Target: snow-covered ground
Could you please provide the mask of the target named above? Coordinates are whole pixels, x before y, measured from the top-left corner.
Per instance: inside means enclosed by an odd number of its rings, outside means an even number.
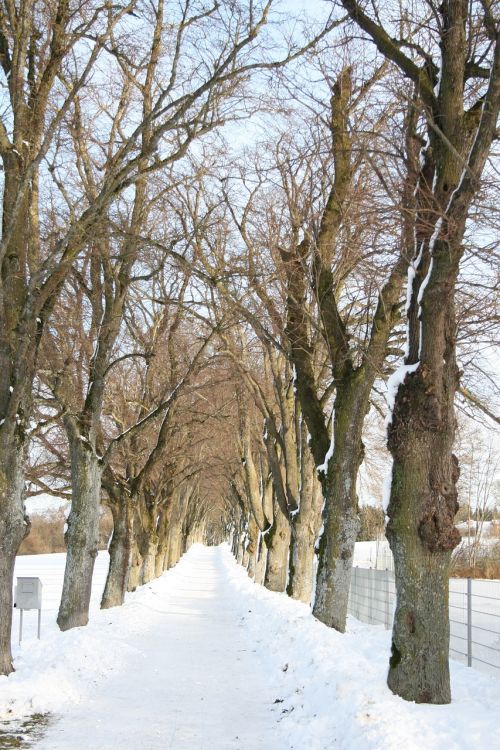
[[[499,707],[500,681],[452,663],[453,699],[451,706],[426,706],[407,703],[390,694],[385,685],[390,633],[376,626],[363,625],[350,617],[348,632],[342,636],[315,620],[306,606],[253,584],[231,556],[227,547],[207,548],[194,546],[173,570],[129,596],[124,607],[103,612],[96,611],[107,565],[106,553],[98,556],[94,583],[92,620],[88,627],[59,634],[55,620],[65,555],[19,557],[17,575],[40,575],[44,583],[45,612],[41,643],[35,639],[36,613],[26,613],[26,636],[20,649],[16,647],[16,674],[0,679],[0,719],[48,711],[54,715],[39,750],[94,748],[100,750],[125,746],[129,749],[254,750],[271,746],[277,750],[397,750],[488,748],[500,747]]]

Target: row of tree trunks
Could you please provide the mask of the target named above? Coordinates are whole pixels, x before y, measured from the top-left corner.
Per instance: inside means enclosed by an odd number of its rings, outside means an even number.
[[[240,529],[234,528],[232,538],[232,552],[239,563],[246,568],[249,576],[256,582],[275,592],[286,592],[293,598],[310,603],[314,580],[315,543],[321,522],[321,511],[323,497],[315,468],[308,451],[304,455],[304,477],[300,490],[300,508],[290,517],[276,498],[271,481],[268,484],[266,494],[274,498],[272,514],[268,505],[267,514],[270,524],[264,532],[260,532],[251,511],[247,521],[242,520]]]
[[[159,514],[152,513],[144,508],[138,512],[133,500],[127,494],[118,501],[116,493],[109,504],[113,515],[113,531],[109,547],[110,565],[100,608],[108,608],[122,605],[127,591],[132,591],[158,577],[166,570],[174,566],[190,544],[184,526],[184,517],[182,511],[182,503],[183,497],[171,498],[169,504],[163,507]]]
[[[280,428],[277,430],[277,419],[269,402],[245,369],[241,370],[250,390],[254,394],[258,408],[265,420],[265,429],[263,437],[254,429],[252,434],[249,406],[240,390],[240,433],[242,492],[248,500],[248,508],[243,502],[243,512],[240,518],[241,530],[233,529],[233,552],[238,562],[242,563],[251,578],[274,591],[287,591],[292,597],[310,603],[314,579],[315,544],[321,522],[321,511],[323,500],[320,481],[308,443],[308,431],[298,406],[291,369],[281,355],[275,356],[265,351],[278,405]],[[241,361],[235,357],[237,365],[241,366]],[[226,337],[225,342],[229,348],[230,344]]]

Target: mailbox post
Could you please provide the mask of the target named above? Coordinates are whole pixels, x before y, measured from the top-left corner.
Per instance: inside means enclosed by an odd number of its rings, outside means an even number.
[[[23,617],[24,610],[38,609],[38,639],[40,639],[41,631],[41,616],[42,594],[42,583],[40,579],[35,577],[17,577],[17,583],[15,591],[15,597],[14,606],[20,610],[19,641],[20,644],[22,639]]]

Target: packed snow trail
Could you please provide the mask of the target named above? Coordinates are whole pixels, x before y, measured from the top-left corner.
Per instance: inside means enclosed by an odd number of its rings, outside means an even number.
[[[153,606],[150,599],[137,603],[142,617],[150,620],[150,627],[135,639],[130,637],[125,645],[137,650],[121,665],[114,676],[100,684],[93,695],[72,708],[49,728],[45,737],[37,746],[41,750],[89,750],[115,750],[122,747],[132,750],[235,750],[286,749],[279,742],[277,723],[280,709],[270,688],[263,665],[255,656],[255,648],[233,608],[234,594],[230,589],[219,550],[196,545],[165,578],[166,585],[158,592]]]

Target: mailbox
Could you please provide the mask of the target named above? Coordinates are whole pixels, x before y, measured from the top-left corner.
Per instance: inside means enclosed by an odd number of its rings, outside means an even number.
[[[42,583],[40,579],[35,577],[18,577],[15,593],[15,607],[24,610],[36,609],[41,610],[42,602]]]

